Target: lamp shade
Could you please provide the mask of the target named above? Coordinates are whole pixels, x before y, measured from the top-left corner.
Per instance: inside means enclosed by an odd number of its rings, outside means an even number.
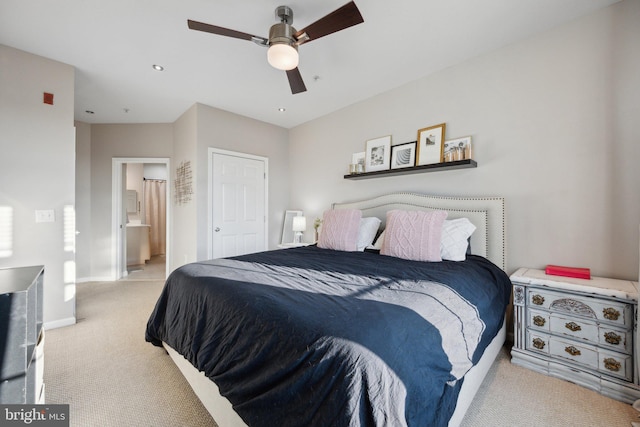
[[[293,232],[304,232],[306,229],[306,218],[303,216],[295,216],[297,217],[293,217],[292,228]]]
[[[296,49],[292,45],[281,43],[277,43],[270,46],[267,53],[269,64],[277,69],[284,70],[291,70],[297,67],[299,62],[299,55]]]

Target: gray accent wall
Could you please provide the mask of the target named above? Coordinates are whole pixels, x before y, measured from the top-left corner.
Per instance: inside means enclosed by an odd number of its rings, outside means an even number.
[[[509,274],[519,267],[543,268],[548,264],[589,267],[595,275],[638,280],[638,225],[640,221],[640,129],[638,122],[640,115],[640,1],[627,0],[537,36],[477,57],[294,128],[290,134],[291,205],[304,210],[309,215],[318,216],[334,202],[345,202],[397,191],[406,191],[442,195],[504,196],[506,201],[507,237],[507,269]],[[471,135],[478,168],[352,181],[343,179],[353,152],[364,151],[366,140],[390,134],[394,144],[415,141],[418,129],[445,122],[447,139]]]

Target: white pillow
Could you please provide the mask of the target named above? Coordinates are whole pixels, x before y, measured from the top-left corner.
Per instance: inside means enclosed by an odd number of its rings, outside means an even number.
[[[381,250],[384,239],[385,231],[383,230],[373,245],[369,245],[368,249],[370,249]]]
[[[368,217],[364,218],[361,218],[358,232],[357,251],[364,251],[365,248],[371,245],[377,233],[381,220],[375,217]]]
[[[444,221],[442,233],[440,250],[442,259],[454,261],[464,261],[466,258],[466,254],[468,243],[468,238],[472,235],[476,228],[467,218],[458,218],[460,219],[446,220]]]

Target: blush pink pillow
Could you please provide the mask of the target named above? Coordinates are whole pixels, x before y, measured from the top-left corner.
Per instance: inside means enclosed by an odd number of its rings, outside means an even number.
[[[380,253],[382,254],[410,260],[423,261],[442,261],[440,249],[443,224],[448,212],[442,211],[408,211],[392,210],[387,213],[387,219],[385,231],[385,236]]]
[[[324,212],[322,226],[317,246],[321,248],[345,251],[357,251],[358,233],[362,214],[360,210],[350,209],[338,209],[334,210],[328,210]]]

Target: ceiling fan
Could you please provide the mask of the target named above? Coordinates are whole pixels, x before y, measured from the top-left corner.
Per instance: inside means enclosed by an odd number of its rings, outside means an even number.
[[[269,47],[267,56],[269,62],[273,67],[286,71],[292,93],[296,94],[307,90],[298,68],[298,46],[361,23],[364,21],[355,3],[352,1],[314,22],[301,30],[297,30],[292,26],[293,18],[293,10],[287,6],[278,6],[275,11],[276,18],[281,21],[270,28],[269,39],[217,26],[191,20],[188,20],[188,28],[195,30],[251,41],[261,46]]]

